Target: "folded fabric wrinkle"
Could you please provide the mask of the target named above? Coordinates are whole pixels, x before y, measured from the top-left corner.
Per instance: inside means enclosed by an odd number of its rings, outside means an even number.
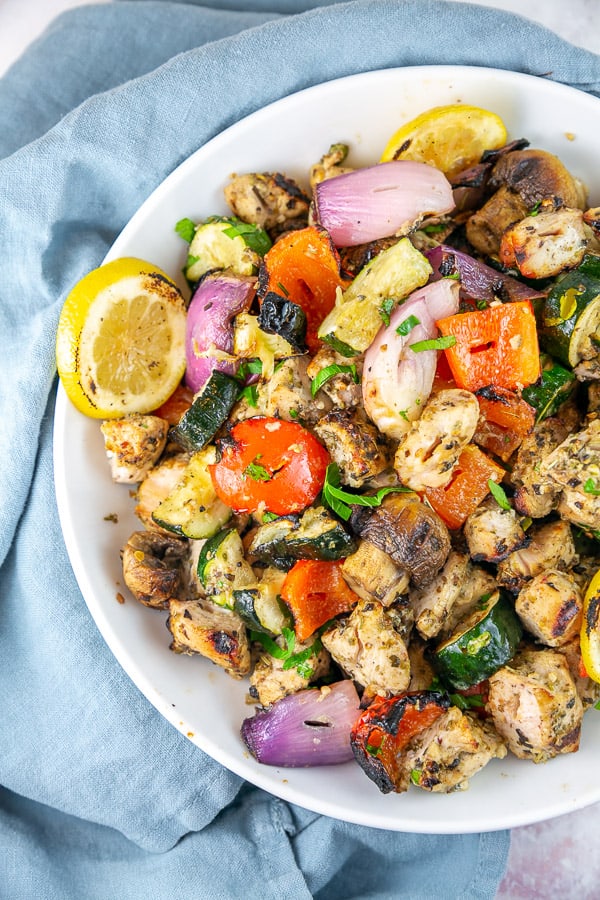
[[[419,898],[492,898],[505,868],[509,834],[417,835],[380,831],[315,815],[249,786],[199,750],[162,718],[122,671],[97,632],[74,579],[60,529],[53,486],[52,429],[56,383],[54,344],[59,311],[70,286],[101,261],[120,230],[157,185],[199,146],[247,114],[290,93],[326,80],[373,69],[424,64],[484,65],[549,77],[600,97],[600,57],[574,47],[528,20],[492,9],[438,0],[355,0],[343,3],[304,3],[300,0],[233,0],[203,4],[126,0],[76,9],[59,17],[0,80],[0,245],[3,249],[3,276],[0,285],[0,407],[4,424],[0,430],[0,601],[2,605],[0,689],[3,707],[0,722],[0,896],[8,900],[166,897]]]

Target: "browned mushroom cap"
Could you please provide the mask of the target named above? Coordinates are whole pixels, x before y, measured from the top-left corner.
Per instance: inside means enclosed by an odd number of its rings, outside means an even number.
[[[580,183],[573,177],[558,158],[549,152],[537,149],[528,149],[511,153],[501,157],[495,165],[490,181],[490,187],[498,188],[504,185],[518,194],[530,209],[543,200],[552,198],[559,201],[560,205],[575,208],[584,208],[585,194]]]
[[[138,531],[132,534],[122,551],[123,574],[125,583],[135,598],[145,605],[153,608],[162,609],[167,608],[169,599],[177,597],[182,586],[182,567],[188,553],[187,542],[178,538],[155,532]]]
[[[443,566],[450,551],[450,536],[446,526],[438,515],[429,507],[424,505],[414,493],[394,493],[388,495],[382,504],[356,525],[360,530],[360,536],[388,554],[394,561],[408,572],[414,586],[419,587],[428,584]]]

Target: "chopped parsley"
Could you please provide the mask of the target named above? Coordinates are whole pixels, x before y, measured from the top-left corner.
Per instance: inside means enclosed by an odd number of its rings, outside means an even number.
[[[346,365],[332,364],[321,369],[311,383],[311,395],[314,397],[323,384],[338,374],[350,374],[355,383],[359,383],[359,378],[356,365],[354,364]]]
[[[420,320],[414,315],[409,315],[406,319],[402,321],[396,329],[396,333],[400,335],[405,336],[409,334],[416,326],[420,324]]]
[[[436,338],[416,342],[410,345],[411,349],[415,352],[422,352],[428,350],[443,350],[452,347],[456,344],[456,339],[454,335],[449,335]]]
[[[310,678],[314,670],[309,661],[314,657],[318,655],[322,648],[321,638],[316,637],[310,645],[301,651],[294,653],[296,638],[294,630],[285,626],[282,630],[282,636],[285,644],[283,648],[273,638],[262,632],[250,631],[251,640],[257,642],[273,657],[283,661],[283,670],[295,668],[302,677]]]
[[[266,482],[271,480],[273,476],[264,466],[254,461],[247,466],[243,473],[246,476],[257,482]]]
[[[385,496],[392,492],[412,492],[409,488],[399,485],[380,488],[374,495],[364,495],[354,494],[339,487],[341,482],[339,468],[336,463],[332,463],[327,466],[325,480],[322,491],[322,498],[334,512],[346,521],[351,517],[352,506],[379,507]]]
[[[504,489],[496,482],[492,479],[488,479],[488,487],[490,492],[499,506],[505,510],[510,510],[512,507]]]
[[[383,300],[383,301],[379,309],[379,313],[382,320],[387,327],[390,323],[390,316],[395,304],[394,298],[387,298]]]
[[[583,489],[585,493],[595,496],[600,496],[600,490],[597,486],[597,481],[590,477],[586,481],[584,484]]]
[[[190,243],[194,236],[196,229],[196,225],[190,218],[186,217],[178,221],[175,226],[175,232],[184,240],[189,243]]]

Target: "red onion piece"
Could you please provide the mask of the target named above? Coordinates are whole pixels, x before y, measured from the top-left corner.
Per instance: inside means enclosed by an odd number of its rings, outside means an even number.
[[[438,334],[435,320],[457,313],[459,304],[459,288],[457,283],[449,278],[431,283],[413,292],[403,304],[394,310],[389,325],[380,329],[365,355],[362,385],[364,407],[368,415],[381,432],[398,441],[410,429],[410,423],[418,418],[431,392],[437,364],[437,350],[412,351],[410,346],[421,340],[435,339]],[[397,328],[412,316],[419,322],[405,335],[398,333]]]
[[[460,277],[461,295],[490,302],[496,298],[507,301],[533,300],[545,298],[545,293],[533,289],[515,278],[500,272],[465,253],[446,245],[440,245],[425,253],[434,270],[430,280],[436,280],[448,275],[458,273]]]
[[[400,160],[382,163],[327,179],[317,184],[315,192],[315,214],[318,221],[329,233],[335,245],[341,247],[353,246],[387,237],[411,226],[426,215],[440,215],[450,212],[454,207],[452,187],[442,172],[424,163]]]
[[[248,309],[253,299],[255,286],[255,280],[221,274],[208,275],[199,285],[193,296],[188,310],[186,332],[186,355],[187,365],[185,379],[187,386],[196,393],[204,385],[215,368],[231,375],[235,370],[235,365],[229,360],[220,358],[218,353],[210,355],[211,350],[231,354],[233,350],[233,334],[232,319],[239,313]]]
[[[242,739],[252,754],[260,763],[284,767],[303,767],[339,764],[354,759],[350,743],[351,729],[359,715],[359,699],[353,682],[345,680],[324,688],[304,690],[284,697],[265,710],[258,711],[253,717],[245,719],[241,728]]]

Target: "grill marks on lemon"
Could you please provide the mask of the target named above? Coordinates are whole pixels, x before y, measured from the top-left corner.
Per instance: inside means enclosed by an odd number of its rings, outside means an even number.
[[[185,302],[175,284],[160,270],[141,260],[125,258],[104,265],[85,276],[69,294],[60,317],[57,339],[57,362],[59,374],[68,397],[82,413],[97,418],[112,418],[134,412],[143,413],[152,411],[168,399],[179,383],[185,371]]]
[[[460,104],[434,107],[405,124],[392,135],[382,154],[381,161],[408,160],[423,162],[434,166],[450,177],[479,162],[484,151],[498,149],[506,143],[507,133],[504,123],[498,115],[482,108]]]

